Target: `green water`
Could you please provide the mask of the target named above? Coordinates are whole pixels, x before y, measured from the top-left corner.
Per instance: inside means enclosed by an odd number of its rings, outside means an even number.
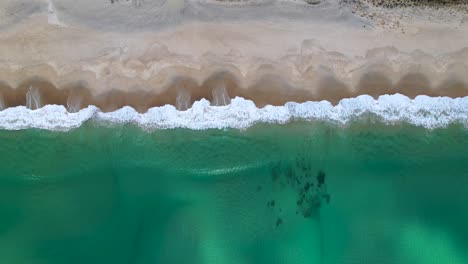
[[[214,264],[237,263],[378,263],[419,264],[438,263],[459,264],[468,263],[468,130],[460,126],[431,130],[405,125],[394,126],[355,124],[345,128],[317,122],[298,122],[285,125],[257,125],[246,130],[216,130],[194,131],[181,129],[149,132],[130,126],[101,127],[91,123],[66,133],[36,130],[0,131],[0,263],[10,264],[135,263],[203,263]],[[323,184],[319,184],[319,172],[326,176]]]

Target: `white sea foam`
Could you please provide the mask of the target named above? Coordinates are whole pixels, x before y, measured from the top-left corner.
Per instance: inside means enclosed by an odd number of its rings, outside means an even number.
[[[237,128],[242,129],[251,126],[256,123],[285,123],[292,120],[318,120],[344,124],[370,114],[389,124],[404,122],[428,128],[444,127],[452,123],[459,123],[468,128],[468,97],[458,98],[418,96],[414,100],[399,94],[381,96],[376,100],[366,94],[353,98],[341,100],[335,107],[329,101],[299,103],[289,102],[282,106],[273,106],[269,105],[258,109],[253,102],[239,97],[232,99],[230,104],[225,106],[211,106],[209,101],[203,99],[194,103],[192,107],[185,111],[179,111],[172,105],[152,108],[142,115],[130,107],[124,107],[114,112],[102,113],[98,107],[90,106],[75,113],[68,112],[64,106],[48,105],[36,110],[31,110],[23,106],[8,108],[0,112],[0,129],[11,130],[18,130],[30,128],[65,131],[78,127],[88,120],[93,120],[99,123],[113,124],[132,123],[144,128],[155,129],[187,128],[197,130],[213,128]]]

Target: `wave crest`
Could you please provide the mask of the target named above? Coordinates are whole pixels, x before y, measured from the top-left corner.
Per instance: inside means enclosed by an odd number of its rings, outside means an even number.
[[[212,106],[208,100],[204,99],[195,102],[191,108],[185,111],[180,111],[171,105],[151,108],[145,113],[139,113],[131,107],[127,106],[113,112],[105,113],[95,106],[89,106],[75,113],[69,113],[63,105],[50,105],[34,110],[21,106],[6,109],[0,112],[0,129],[11,130],[18,130],[34,128],[58,131],[67,131],[78,127],[88,120],[94,120],[100,123],[123,124],[131,123],[147,129],[162,129],[185,128],[197,130],[232,128],[245,129],[257,123],[286,123],[293,120],[310,120],[327,121],[341,124],[345,124],[367,114],[372,114],[389,124],[404,122],[427,128],[433,128],[444,127],[453,123],[460,123],[468,127],[468,96],[460,98],[417,96],[414,100],[400,94],[380,96],[377,100],[368,95],[363,95],[353,98],[341,100],[335,107],[327,101],[298,103],[289,102],[282,106],[273,106],[269,105],[258,109],[252,101],[239,97],[233,98],[228,106]]]

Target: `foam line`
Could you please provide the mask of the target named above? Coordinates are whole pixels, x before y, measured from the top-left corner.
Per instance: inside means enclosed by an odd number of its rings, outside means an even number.
[[[67,131],[78,127],[88,120],[92,120],[105,124],[122,124],[131,123],[147,129],[161,129],[186,128],[195,130],[232,128],[245,129],[257,123],[286,123],[293,120],[318,120],[346,124],[368,114],[372,114],[389,124],[404,122],[427,128],[433,128],[444,127],[452,123],[460,123],[468,128],[468,97],[460,98],[417,96],[414,100],[400,94],[380,96],[377,100],[368,95],[363,95],[353,98],[341,100],[335,107],[329,101],[297,103],[289,102],[282,106],[273,106],[269,105],[258,109],[252,101],[239,97],[233,98],[228,106],[211,106],[209,101],[203,99],[194,103],[192,107],[185,111],[179,111],[172,105],[150,108],[146,113],[142,114],[127,106],[113,112],[105,113],[95,106],[90,106],[75,113],[69,113],[63,105],[48,105],[36,110],[31,110],[23,106],[8,108],[0,112],[0,129],[13,130],[36,128],[57,131]]]

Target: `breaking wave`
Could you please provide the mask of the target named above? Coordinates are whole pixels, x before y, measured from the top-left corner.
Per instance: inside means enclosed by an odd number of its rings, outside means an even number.
[[[388,124],[392,124],[404,122],[427,128],[433,128],[444,127],[453,123],[459,123],[468,128],[468,97],[459,98],[419,96],[413,99],[400,94],[383,95],[375,99],[368,95],[363,95],[353,98],[343,99],[335,106],[327,101],[298,103],[289,102],[282,106],[273,106],[269,105],[258,109],[252,101],[239,97],[233,98],[227,106],[212,106],[208,100],[204,99],[195,102],[190,109],[183,111],[178,110],[172,105],[151,108],[145,113],[139,113],[131,107],[127,106],[115,111],[105,113],[95,106],[89,106],[74,113],[69,113],[63,105],[47,105],[34,111],[24,106],[8,108],[0,112],[0,129],[9,130],[18,130],[34,128],[58,131],[67,131],[81,126],[84,122],[91,120],[106,124],[135,124],[146,129],[162,129],[185,128],[197,130],[232,128],[242,129],[247,128],[257,123],[286,123],[293,120],[309,120],[326,121],[341,124],[346,124],[361,117],[371,115]]]

